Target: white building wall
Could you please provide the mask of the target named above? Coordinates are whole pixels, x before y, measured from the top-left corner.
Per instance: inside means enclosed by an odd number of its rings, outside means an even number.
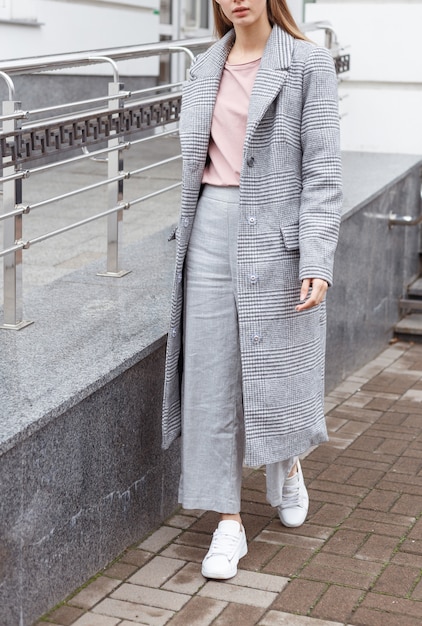
[[[334,28],[342,45],[350,46],[347,50],[351,55],[351,71],[340,85],[342,120],[342,145],[344,150],[422,154],[422,0],[316,0],[318,2],[306,5],[306,21],[329,20]]]
[[[91,50],[155,42],[159,41],[159,0],[0,0],[0,59],[22,58],[83,50]],[[158,74],[158,62],[156,58],[148,60],[121,63],[121,72],[126,75],[149,76]],[[110,74],[110,69],[102,64],[89,72],[96,74]],[[76,73],[86,73],[86,70],[79,69]]]

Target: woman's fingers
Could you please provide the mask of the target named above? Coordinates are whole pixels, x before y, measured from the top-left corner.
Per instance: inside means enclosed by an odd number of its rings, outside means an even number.
[[[328,286],[327,282],[325,280],[316,278],[307,278],[302,281],[300,296],[300,304],[295,308],[298,312],[309,309],[320,304],[324,300]],[[311,286],[312,288],[310,293]]]

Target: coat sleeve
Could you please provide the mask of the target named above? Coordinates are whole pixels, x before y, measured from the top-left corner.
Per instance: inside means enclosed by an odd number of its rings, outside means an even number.
[[[323,48],[314,47],[308,57],[304,67],[303,88],[303,103],[301,132],[302,152],[302,189],[299,219],[300,279],[309,278],[322,278],[332,285],[334,255],[337,243],[341,215],[342,193],[342,183],[337,80],[333,60],[329,51]]]

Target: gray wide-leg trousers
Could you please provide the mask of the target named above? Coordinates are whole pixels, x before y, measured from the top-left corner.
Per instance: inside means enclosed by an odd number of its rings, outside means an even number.
[[[182,469],[179,492],[179,502],[187,509],[213,510],[222,513],[238,513],[240,509],[242,470],[244,451],[244,431],[242,405],[242,384],[236,299],[237,241],[239,187],[220,187],[205,185],[198,204],[186,259],[185,292],[184,364],[182,402]],[[290,458],[266,466],[267,498],[271,506],[278,506],[281,502],[283,484],[296,459]]]

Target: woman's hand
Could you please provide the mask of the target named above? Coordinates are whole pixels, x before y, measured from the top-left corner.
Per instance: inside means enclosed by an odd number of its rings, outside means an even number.
[[[317,278],[307,278],[302,281],[302,284],[300,294],[300,303],[295,310],[299,312],[311,308],[320,304],[324,299],[328,288],[328,284],[325,280]],[[308,299],[306,299],[309,293],[311,286],[312,290]]]

